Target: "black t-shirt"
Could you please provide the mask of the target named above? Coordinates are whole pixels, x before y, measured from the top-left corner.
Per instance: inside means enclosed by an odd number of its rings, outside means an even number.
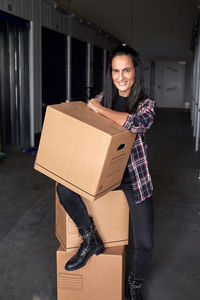
[[[118,95],[115,99],[114,102],[114,103],[112,107],[113,110],[121,112],[126,112],[127,104],[128,97],[123,97]],[[122,179],[122,183],[120,184],[126,184],[131,185],[131,182],[129,174],[128,167],[126,166],[124,174]]]
[[[115,99],[114,102],[112,109],[116,111],[122,112],[126,112],[127,103],[128,99],[128,97],[123,97],[118,95]]]

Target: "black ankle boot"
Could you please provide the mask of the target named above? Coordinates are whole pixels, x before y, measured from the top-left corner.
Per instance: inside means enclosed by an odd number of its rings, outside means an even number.
[[[127,282],[126,289],[126,299],[129,300],[144,300],[144,298],[142,296],[142,290],[143,280],[139,279],[135,279],[133,278],[129,275]]]
[[[76,270],[82,267],[86,264],[88,259],[94,254],[98,255],[102,253],[105,249],[102,241],[92,221],[92,225],[86,228],[79,228],[79,232],[83,240],[77,253],[66,263],[65,268],[67,271],[71,271]]]

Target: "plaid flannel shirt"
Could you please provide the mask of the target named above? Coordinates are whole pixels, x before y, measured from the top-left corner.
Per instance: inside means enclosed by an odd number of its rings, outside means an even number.
[[[128,164],[127,164],[134,193],[133,195],[136,203],[140,203],[152,195],[153,188],[152,181],[149,171],[147,157],[147,145],[145,139],[145,132],[150,128],[153,123],[155,114],[155,101],[148,98],[141,101],[138,106],[136,112],[128,115],[126,120],[123,126],[132,132],[136,134],[136,138],[132,148],[131,153],[128,160]],[[96,97],[100,102],[103,98],[103,94],[101,94]]]

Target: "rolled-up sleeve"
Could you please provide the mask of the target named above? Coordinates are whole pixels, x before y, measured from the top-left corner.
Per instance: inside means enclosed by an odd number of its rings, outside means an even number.
[[[151,99],[146,99],[141,102],[140,103],[136,112],[128,115],[126,120],[123,126],[129,130],[134,133],[144,133],[150,128],[153,123],[155,115],[155,101]]]

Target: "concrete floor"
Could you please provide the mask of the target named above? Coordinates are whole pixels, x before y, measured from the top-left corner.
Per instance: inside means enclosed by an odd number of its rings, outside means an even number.
[[[146,300],[181,300],[200,299],[200,181],[197,177],[197,155],[194,151],[194,141],[188,112],[176,110],[158,110],[156,121],[148,136],[149,146],[149,161],[154,184],[154,190],[156,226],[155,233],[156,233],[155,250],[152,264],[146,278]],[[7,157],[0,160],[0,273],[0,300],[56,300],[56,258],[55,254],[59,244],[55,237],[54,230],[54,182],[33,169],[35,157],[29,155],[11,147],[6,147]],[[89,300],[94,300],[92,296]]]

